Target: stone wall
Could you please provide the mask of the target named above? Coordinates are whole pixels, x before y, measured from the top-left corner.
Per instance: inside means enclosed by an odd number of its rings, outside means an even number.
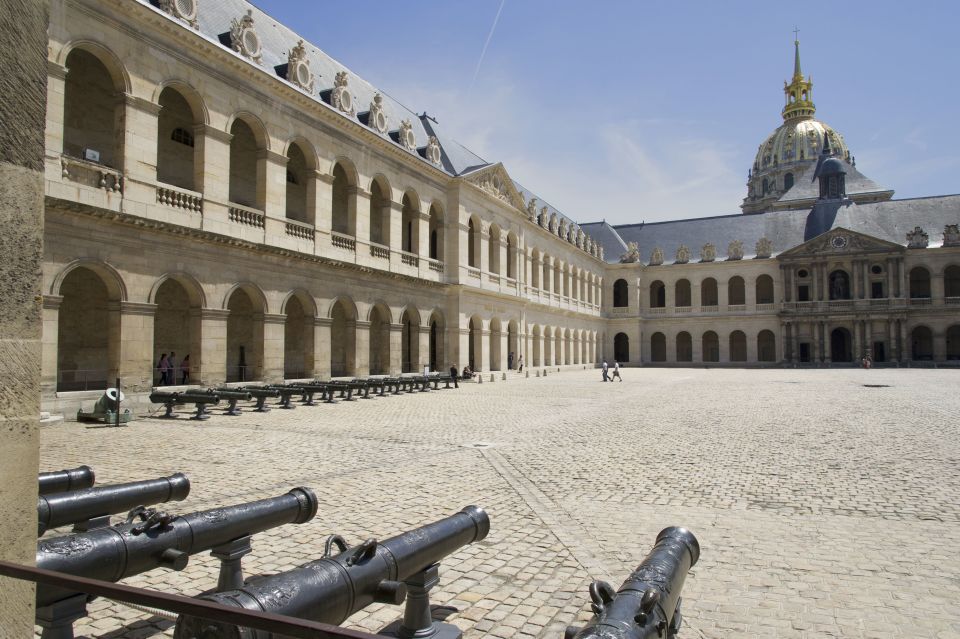
[[[9,0],[0,14],[0,40],[16,57],[16,63],[7,65],[0,77],[0,195],[0,251],[5,257],[0,263],[0,290],[4,291],[0,314],[0,459],[2,478],[0,482],[0,559],[32,564],[34,560],[39,437],[40,371],[40,268],[42,253],[43,187],[42,181],[46,91],[46,61],[48,10],[46,0]],[[31,637],[33,625],[34,589],[30,583],[0,578],[0,628],[10,637]]]

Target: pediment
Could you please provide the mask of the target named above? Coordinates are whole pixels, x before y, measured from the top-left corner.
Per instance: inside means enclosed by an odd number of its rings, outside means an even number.
[[[462,177],[466,182],[481,189],[490,195],[524,212],[526,204],[523,197],[514,185],[513,181],[501,163],[496,163],[466,175]]]
[[[836,227],[806,242],[781,253],[778,257],[785,258],[791,257],[828,255],[835,256],[882,252],[899,253],[904,251],[904,247],[894,243],[840,227]]]

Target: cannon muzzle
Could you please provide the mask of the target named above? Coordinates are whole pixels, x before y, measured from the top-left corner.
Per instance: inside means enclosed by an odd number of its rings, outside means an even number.
[[[182,501],[190,494],[190,481],[183,473],[177,473],[168,477],[86,489],[49,495],[41,495],[38,499],[38,535],[43,535],[48,529],[70,524],[79,524],[75,530],[84,531],[88,528],[83,523],[100,518],[108,519],[109,514],[125,513],[138,506],[173,501]],[[106,520],[102,525],[109,525]]]
[[[84,465],[77,468],[41,473],[39,475],[39,494],[42,495],[91,488],[95,482],[95,473],[91,467]]]
[[[595,617],[583,628],[569,627],[565,635],[569,639],[670,639],[676,636],[681,625],[680,595],[688,570],[699,560],[700,548],[697,539],[688,529],[677,527],[670,527],[661,531],[652,550],[615,593],[607,582],[593,582],[589,588]]]
[[[318,507],[317,498],[310,489],[301,487],[277,497],[173,517],[154,511],[145,511],[140,522],[132,522],[73,535],[43,540],[38,543],[36,562],[37,567],[89,578],[113,582],[160,567],[178,570],[185,568],[188,556],[209,550],[213,550],[256,533],[288,523],[303,523],[315,517]],[[44,606],[77,594],[63,589],[37,584],[37,607]]]
[[[338,624],[357,611],[375,602],[398,604],[403,600],[408,588],[424,590],[436,583],[436,564],[445,557],[462,547],[485,538],[491,525],[485,511],[475,506],[468,506],[456,514],[380,542],[371,539],[359,545],[279,574],[252,579],[240,589],[203,596],[203,598],[223,605],[285,615],[330,624]],[[178,620],[174,636],[178,639],[276,639],[272,634],[182,615]]]

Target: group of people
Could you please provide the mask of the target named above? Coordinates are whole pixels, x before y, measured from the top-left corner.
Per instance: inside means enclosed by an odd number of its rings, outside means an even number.
[[[514,352],[511,351],[508,356],[508,370],[514,370]],[[517,365],[517,371],[522,372],[524,364],[523,361],[523,357],[522,353],[516,361]]]
[[[177,363],[175,352],[171,351],[169,355],[163,352],[156,367],[160,375],[158,385],[161,386],[175,384],[178,369],[181,375],[180,385],[188,384],[189,380],[190,366],[188,353],[181,362]]]
[[[612,370],[608,365],[607,361],[603,360],[601,369],[602,373],[602,381],[606,382],[609,381],[611,382],[617,379],[621,382],[623,381],[621,376],[619,362],[615,361]]]

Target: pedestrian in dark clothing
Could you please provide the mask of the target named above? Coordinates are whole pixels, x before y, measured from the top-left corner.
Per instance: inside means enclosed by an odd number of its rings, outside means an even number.
[[[458,373],[456,365],[451,364],[450,370],[450,374],[451,378],[454,382],[455,388],[459,388],[458,379]]]

